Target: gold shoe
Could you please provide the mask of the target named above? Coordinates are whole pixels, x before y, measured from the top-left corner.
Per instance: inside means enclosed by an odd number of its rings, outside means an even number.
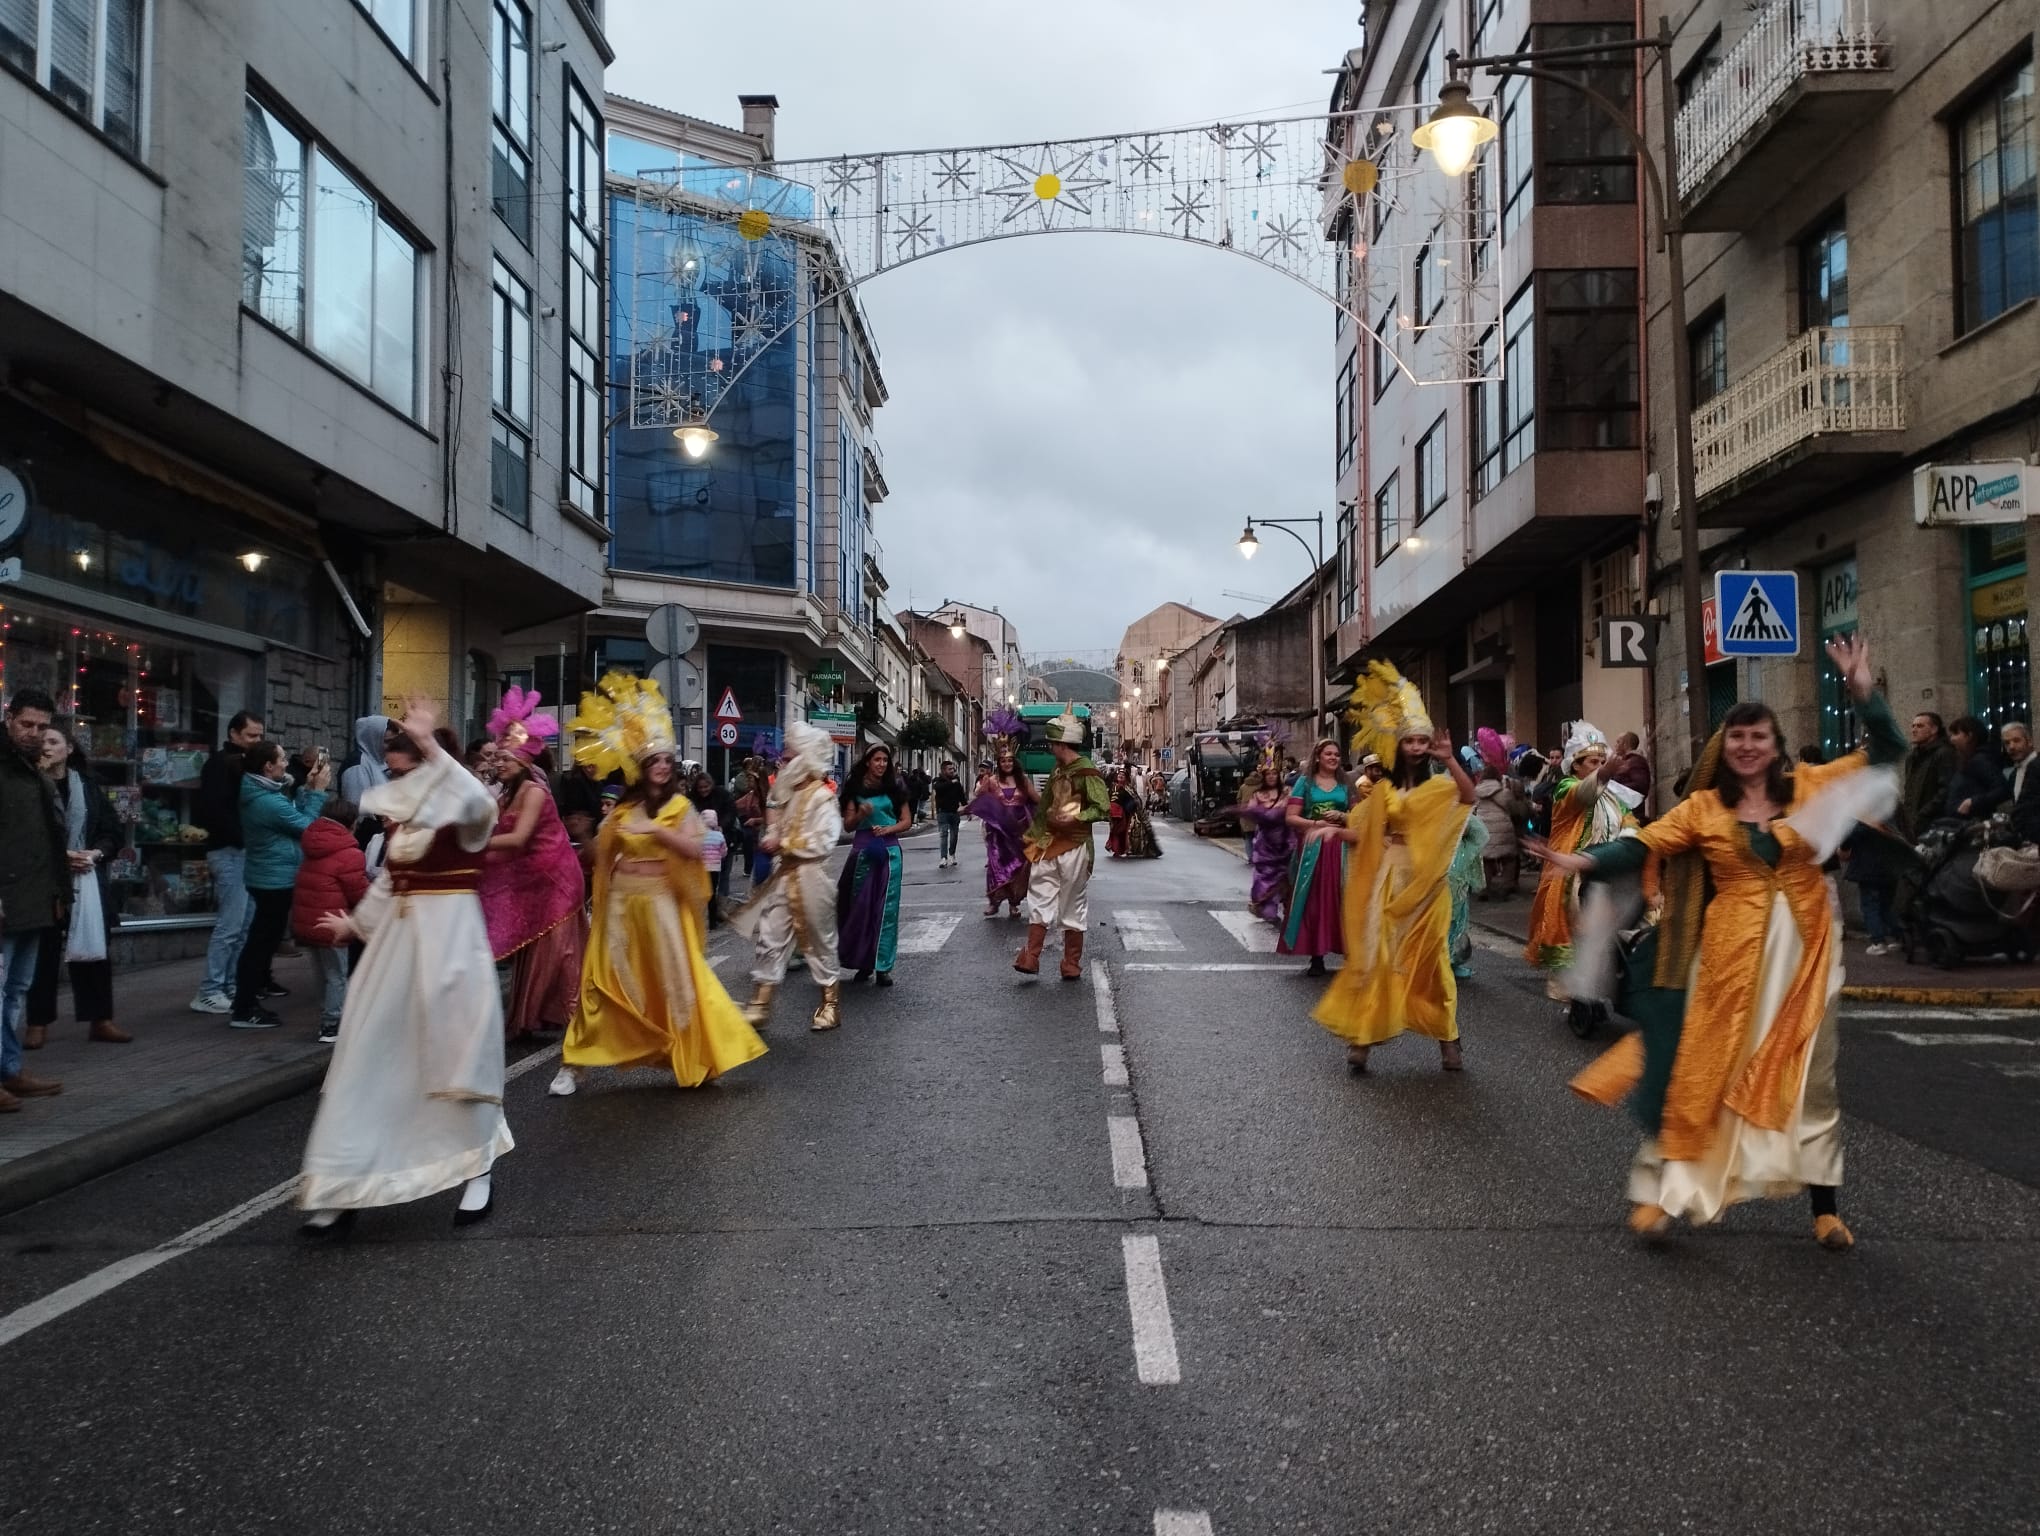
[[[1638,1204],[1633,1207],[1628,1219],[1629,1230],[1637,1237],[1647,1239],[1660,1237],[1668,1233],[1671,1227],[1671,1218],[1662,1208],[1653,1204]]]
[[[763,1026],[769,1019],[772,1003],[778,989],[775,983],[756,983],[751,998],[743,1010],[747,1020],[754,1028]]]
[[[840,1022],[840,983],[831,982],[822,988],[822,1001],[812,1017],[811,1032],[822,1032],[836,1029]]]
[[[1822,1214],[1815,1219],[1814,1232],[1817,1244],[1831,1251],[1846,1251],[1854,1246],[1853,1234],[1836,1214]]]

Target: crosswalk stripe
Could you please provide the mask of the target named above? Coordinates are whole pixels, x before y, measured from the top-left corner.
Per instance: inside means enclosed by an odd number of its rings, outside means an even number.
[[[1178,952],[1184,949],[1182,941],[1176,936],[1161,912],[1153,909],[1119,909],[1112,916],[1124,948],[1130,951]]]
[[[962,914],[951,912],[946,914],[914,918],[902,923],[897,944],[897,953],[904,955],[931,954],[941,950],[962,920]]]
[[[1275,930],[1252,913],[1238,910],[1214,910],[1210,915],[1234,937],[1243,948],[1252,953],[1271,954],[1277,950],[1277,935]]]

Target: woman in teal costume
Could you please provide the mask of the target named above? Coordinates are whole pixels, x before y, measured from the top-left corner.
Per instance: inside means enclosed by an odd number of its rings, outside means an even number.
[[[908,792],[894,771],[891,750],[878,744],[870,748],[848,776],[840,796],[846,829],[855,831],[852,853],[840,877],[837,902],[840,964],[860,981],[874,976],[879,986],[890,986],[896,957],[903,863],[898,837],[912,825]]]

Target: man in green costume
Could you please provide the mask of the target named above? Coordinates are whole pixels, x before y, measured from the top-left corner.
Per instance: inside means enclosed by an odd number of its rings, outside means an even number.
[[[1013,963],[1017,972],[1038,975],[1041,955],[1051,925],[1062,929],[1063,943],[1060,977],[1067,982],[1081,978],[1088,888],[1095,856],[1091,826],[1109,815],[1110,794],[1106,781],[1084,752],[1085,723],[1069,707],[1046,727],[1046,738],[1057,765],[1049,777],[1023,842],[1030,869],[1027,899],[1029,926],[1025,947]]]

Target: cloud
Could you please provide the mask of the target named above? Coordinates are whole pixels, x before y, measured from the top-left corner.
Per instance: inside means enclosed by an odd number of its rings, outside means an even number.
[[[1331,513],[1333,312],[1307,290],[1240,259],[1155,238],[1041,236],[946,253],[876,279],[863,290],[891,399],[876,419],[891,494],[875,514],[894,606],[956,598],[1002,607],[1029,651],[1111,649],[1130,620],[1171,598],[1217,613],[1254,605],[1221,595],[1230,587],[1274,595],[1309,574],[1303,552],[1276,537],[1250,569],[1232,547],[1245,516]],[[1027,6],[872,0],[856,5],[785,0],[707,7],[670,0],[613,0],[608,23],[618,54],[609,89],[714,121],[734,122],[739,91],[779,95],[778,154],[788,159],[850,151],[984,145],[1168,127],[1250,115],[1297,115],[1322,107],[1330,87],[1322,71],[1358,39],[1353,6],[1294,0],[1252,8],[1203,0],[1052,0]]]

